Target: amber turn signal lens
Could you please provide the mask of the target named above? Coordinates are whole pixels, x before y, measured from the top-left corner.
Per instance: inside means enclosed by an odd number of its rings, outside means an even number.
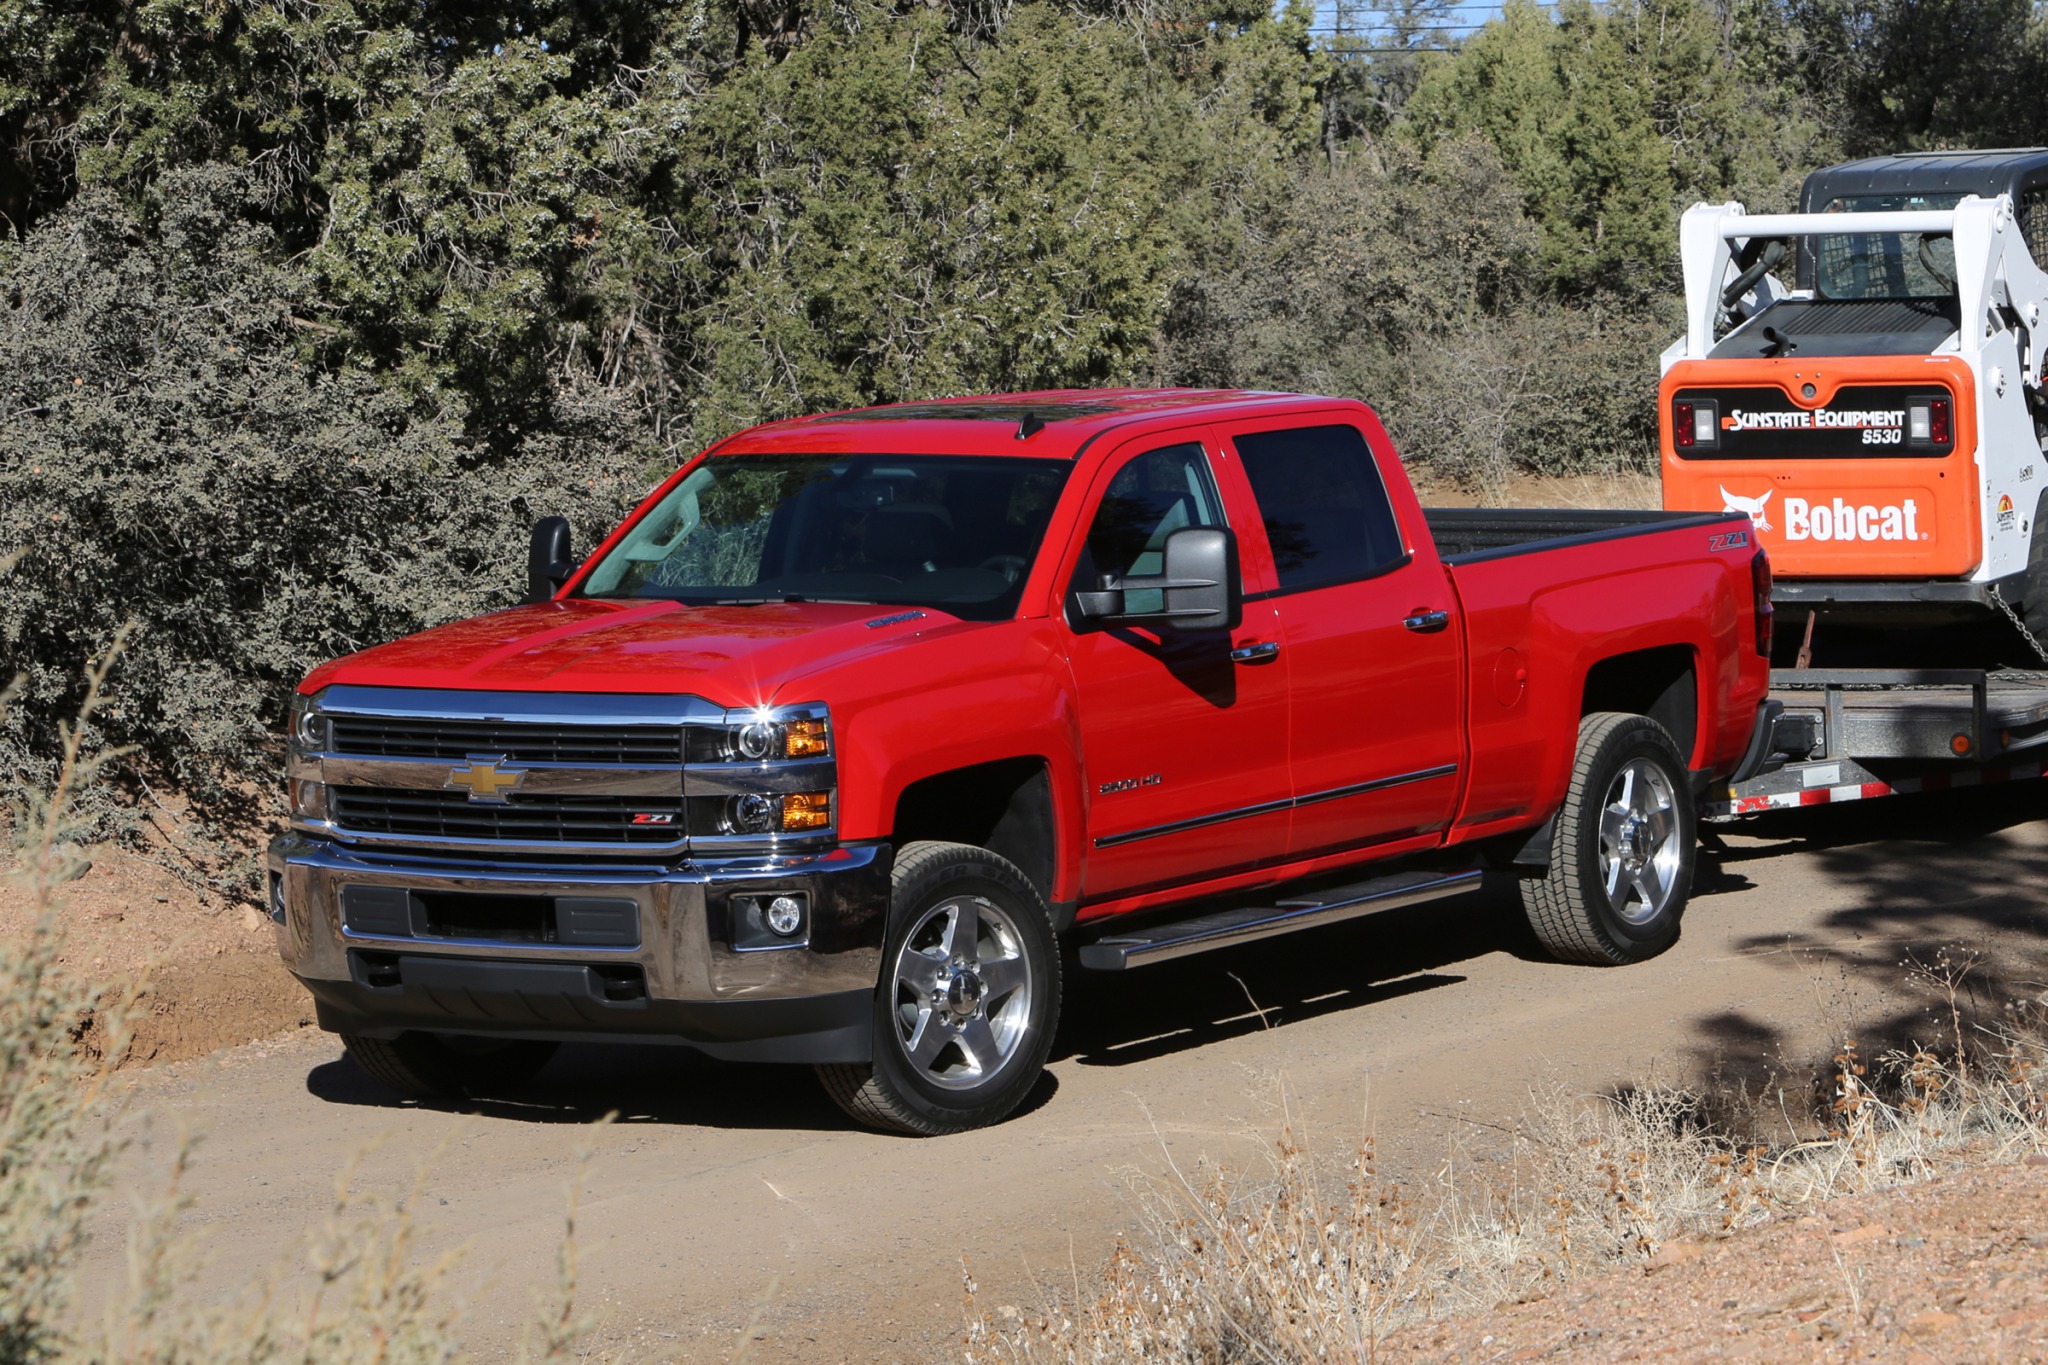
[[[782,799],[782,827],[785,832],[824,829],[831,824],[831,796],[829,792],[787,794]]]
[[[788,758],[820,757],[829,754],[829,740],[826,721],[822,720],[792,720],[785,724],[785,751]]]

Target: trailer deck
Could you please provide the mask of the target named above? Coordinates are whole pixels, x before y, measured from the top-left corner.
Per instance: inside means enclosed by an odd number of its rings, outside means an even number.
[[[1777,768],[1710,794],[1700,809],[1704,819],[1727,819],[1772,810],[2039,777],[2048,754],[2048,671],[1911,669],[1773,669],[1770,695],[1785,708],[1777,722],[1777,749],[1796,756]]]

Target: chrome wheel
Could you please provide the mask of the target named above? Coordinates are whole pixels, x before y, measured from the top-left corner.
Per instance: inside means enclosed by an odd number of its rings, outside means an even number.
[[[1610,787],[1600,815],[1600,876],[1602,887],[1615,914],[1631,926],[1648,923],[1664,911],[1676,891],[1684,852],[1682,823],[1670,779],[1656,762],[1638,757],[1623,765]]]
[[[903,1055],[925,1081],[948,1090],[964,1090],[983,1085],[1013,1059],[1030,1031],[1033,997],[1031,968],[1018,927],[1001,905],[979,896],[961,894],[942,899],[924,912],[905,937],[894,962],[893,1014]]]

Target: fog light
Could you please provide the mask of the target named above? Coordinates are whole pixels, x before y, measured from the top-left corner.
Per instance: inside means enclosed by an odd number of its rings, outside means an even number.
[[[753,722],[742,727],[736,734],[736,748],[742,757],[751,760],[760,760],[768,757],[776,750],[779,727],[769,722]]]
[[[727,822],[730,832],[737,834],[760,834],[773,832],[776,827],[777,806],[772,797],[760,794],[749,794],[733,798],[729,804]]]
[[[281,925],[286,923],[287,913],[282,876],[273,873],[270,877],[269,908],[270,916],[274,922]]]
[[[320,821],[328,818],[327,789],[324,784],[310,780],[295,780],[290,784],[292,812],[295,818],[310,821]]]
[[[801,929],[803,921],[803,904],[801,900],[791,896],[784,895],[773,898],[766,907],[765,916],[768,926],[777,934],[786,937],[793,936]]]
[[[829,792],[787,794],[781,798],[781,826],[784,831],[815,830],[829,827],[831,820],[830,804],[831,796]]]

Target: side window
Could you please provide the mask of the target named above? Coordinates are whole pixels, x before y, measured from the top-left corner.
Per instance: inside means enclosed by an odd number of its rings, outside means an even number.
[[[1164,571],[1164,542],[1172,532],[1188,527],[1224,527],[1227,521],[1201,444],[1189,442],[1136,455],[1117,472],[1103,496],[1091,523],[1072,589],[1099,589],[1104,578],[1156,575]],[[1126,609],[1138,613],[1160,610],[1163,594],[1152,590],[1127,594]]]
[[[1347,424],[1243,434],[1233,438],[1258,503],[1283,591],[1362,579],[1400,564],[1406,558],[1391,504],[1372,455],[1360,432]]]

